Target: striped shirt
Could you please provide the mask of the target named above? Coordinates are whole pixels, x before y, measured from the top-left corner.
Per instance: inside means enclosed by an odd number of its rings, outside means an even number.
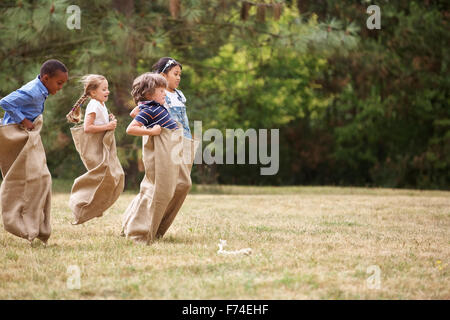
[[[147,101],[139,102],[139,106],[140,112],[135,118],[135,120],[143,124],[147,128],[151,128],[155,125],[159,125],[162,127],[174,130],[179,128],[176,123],[172,118],[166,108],[162,105],[152,100],[153,101]]]

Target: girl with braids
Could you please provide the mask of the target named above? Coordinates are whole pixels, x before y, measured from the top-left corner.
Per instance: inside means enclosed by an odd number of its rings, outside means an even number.
[[[113,115],[108,113],[105,103],[109,97],[108,82],[103,75],[88,74],[81,79],[85,90],[67,116],[68,122],[81,123],[81,107],[86,100],[90,98],[84,117],[84,125],[73,126],[70,130],[77,150],[88,172],[74,180],[69,201],[69,206],[75,218],[73,224],[81,224],[93,218],[102,216],[105,211],[117,200],[124,187],[124,173],[117,155],[115,136],[115,129],[117,125],[117,121]]]
[[[89,98],[91,99],[86,108],[84,123],[84,129],[85,133],[95,133],[105,131],[114,130],[118,124],[113,114],[109,114],[105,105],[109,95],[108,82],[105,77],[101,75],[90,74],[84,76],[81,80],[84,86],[84,92],[67,116],[68,121],[74,123],[80,123],[81,119],[81,107],[85,101]]]
[[[167,83],[165,102],[164,105],[173,119],[182,125],[184,136],[191,139],[192,137],[186,110],[186,99],[181,90],[177,89],[181,80],[182,66],[179,62],[169,57],[164,57],[159,59],[159,61],[152,66],[153,72],[162,75],[166,79]],[[129,114],[134,118],[139,112],[139,107],[137,107]]]

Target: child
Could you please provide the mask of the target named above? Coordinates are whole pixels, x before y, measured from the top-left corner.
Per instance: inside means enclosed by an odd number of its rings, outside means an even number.
[[[122,235],[139,242],[150,243],[163,236],[170,226],[182,205],[192,185],[190,175],[193,160],[194,140],[183,137],[182,133],[164,105],[167,82],[163,76],[153,73],[145,73],[137,78],[133,84],[132,94],[135,102],[138,106],[138,113],[127,128],[127,133],[136,136],[143,136],[143,158],[145,170],[145,175],[140,186],[140,191],[128,207],[124,215]],[[189,159],[182,163],[181,157]]]
[[[68,71],[65,65],[61,62],[57,60],[48,60],[41,66],[40,73],[35,79],[0,100],[0,105],[6,112],[2,123],[3,125],[12,124],[22,124],[27,130],[32,130],[34,127],[32,122],[43,113],[44,107],[44,103],[49,94],[54,95],[59,91],[68,79]]]
[[[127,129],[127,134],[138,136],[151,135],[159,135],[162,127],[174,130],[179,128],[164,105],[165,99],[167,82],[164,77],[157,74],[145,73],[134,80],[132,93],[135,103],[139,105],[133,110],[131,114],[135,114],[135,118],[130,124]]]
[[[107,80],[103,75],[90,74],[83,77],[81,80],[84,86],[84,94],[78,99],[70,113],[66,116],[69,122],[75,123],[79,123],[81,119],[81,106],[89,97],[91,99],[86,108],[84,123],[84,129],[85,133],[96,133],[115,129],[117,125],[117,121],[112,113],[109,116],[105,103],[108,99],[109,93]]]
[[[0,128],[0,167],[3,179],[0,189],[0,197],[4,228],[9,232],[32,242],[36,237],[46,244],[51,234],[50,216],[51,202],[51,176],[46,163],[45,151],[41,141],[40,132],[43,123],[42,116],[45,101],[49,94],[54,95],[60,90],[68,78],[68,71],[64,64],[57,60],[48,60],[41,67],[40,74],[33,80],[0,100],[0,105],[6,112]]]
[[[159,60],[152,68],[154,72],[162,75],[166,79],[168,84],[166,90],[165,105],[172,118],[183,126],[184,134],[185,137],[192,139],[191,131],[190,131],[188,118],[187,116],[185,102],[186,104],[186,99],[183,93],[177,89],[181,80],[182,66],[179,62],[169,57],[164,57]],[[135,118],[137,112],[137,108],[134,109],[130,115]]]
[[[88,171],[74,181],[69,202],[69,206],[72,210],[75,220],[72,224],[81,224],[95,217],[99,217],[117,200],[124,188],[124,173],[117,155],[114,131],[118,123],[113,114],[109,114],[105,104],[109,97],[108,82],[103,75],[90,74],[83,77],[81,81],[84,87],[84,92],[66,117],[71,123],[79,123],[81,119],[81,107],[87,98],[91,98],[86,109],[83,126],[76,126],[70,129],[76,148],[85,166]]]

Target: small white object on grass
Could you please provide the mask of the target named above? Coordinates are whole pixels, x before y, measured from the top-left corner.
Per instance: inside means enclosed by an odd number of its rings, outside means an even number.
[[[223,247],[227,245],[227,241],[225,240],[220,239],[218,245],[219,249],[217,252],[218,254],[229,255],[238,255],[240,254],[249,255],[252,253],[252,249],[250,248],[246,248],[238,250],[232,251],[224,250]]]

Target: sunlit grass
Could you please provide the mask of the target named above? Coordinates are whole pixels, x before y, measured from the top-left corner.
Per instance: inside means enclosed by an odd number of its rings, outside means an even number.
[[[136,244],[120,236],[122,214],[134,195],[133,191],[125,192],[113,207],[102,217],[78,226],[71,226],[72,217],[68,205],[67,183],[55,181],[52,203],[52,221],[53,233],[46,248],[37,241],[33,245],[2,230],[0,234],[0,299],[450,299],[449,285],[450,192],[328,187],[276,187],[195,186],[165,237],[150,246]],[[224,249],[233,250],[249,247],[254,251],[250,256],[223,256],[217,254],[219,239],[226,239],[229,245]],[[71,265],[78,265],[81,271],[81,288],[76,291],[67,288],[67,268]],[[382,272],[380,289],[370,289],[367,285],[367,267],[377,264]]]

